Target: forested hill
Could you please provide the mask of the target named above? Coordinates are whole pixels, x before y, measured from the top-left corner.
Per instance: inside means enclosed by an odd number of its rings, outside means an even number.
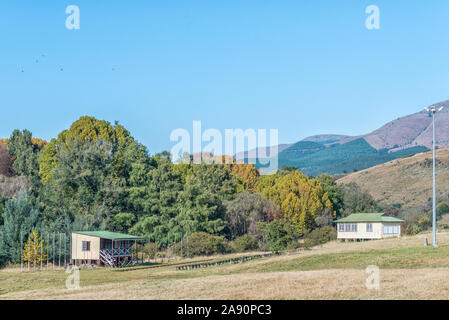
[[[411,155],[428,150],[426,147],[420,146],[413,147],[403,150],[390,152],[386,149],[377,150],[368,144],[363,137],[343,144],[333,144],[327,147],[322,144],[314,142],[300,142],[293,145],[280,153],[279,154],[279,166],[290,166],[298,168],[300,171],[313,176],[323,173],[334,174],[348,173],[368,168],[378,164],[402,157]]]

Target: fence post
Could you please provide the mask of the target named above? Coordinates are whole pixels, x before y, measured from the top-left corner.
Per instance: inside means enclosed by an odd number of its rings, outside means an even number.
[[[21,262],[21,272],[23,272],[23,236],[21,231],[20,234],[20,246]]]
[[[46,270],[48,271],[49,255],[49,239],[50,237],[48,233],[47,236],[47,251],[46,249],[47,253],[47,259]]]
[[[58,267],[62,266],[61,265],[61,237],[62,239],[61,235],[63,234],[59,233],[59,247],[58,262]]]
[[[190,259],[189,248],[189,242],[188,238],[189,240],[188,236],[186,239],[187,243],[186,246],[187,244],[187,258]]]
[[[174,253],[174,259],[176,262],[176,245],[177,235],[175,232],[174,245],[174,249],[173,247]]]
[[[37,239],[35,238],[33,242],[35,243],[33,245],[34,247],[33,253],[34,257],[34,272],[36,272],[36,262],[37,256],[36,241]]]
[[[66,268],[66,248],[67,250],[66,245],[66,239],[67,241],[66,236],[66,235],[64,232],[63,236],[64,234],[64,268]]]
[[[42,272],[43,268],[43,242],[42,238],[40,242],[41,248],[40,247],[41,251],[40,262],[40,268]]]
[[[155,238],[155,254],[154,255],[155,263],[157,263],[157,246],[156,235]]]
[[[167,237],[167,246],[166,250],[167,254],[167,261],[169,264],[171,256],[170,247],[170,241],[169,243],[170,239],[168,234]]]
[[[28,247],[27,245],[27,250],[28,250],[27,254],[28,258],[27,256],[28,264],[27,262],[28,266],[28,272],[30,272],[30,259],[31,257],[29,253],[30,249],[29,245]]]
[[[150,259],[151,252],[150,254],[151,243],[150,236],[148,239],[148,263],[151,263],[151,257]]]
[[[183,259],[183,236],[181,232],[181,259]]]
[[[72,262],[72,240],[71,233],[69,239],[70,252],[69,261],[71,265]]]
[[[55,258],[55,234],[53,231],[53,245],[52,252],[53,250],[52,257],[52,270],[54,270]]]

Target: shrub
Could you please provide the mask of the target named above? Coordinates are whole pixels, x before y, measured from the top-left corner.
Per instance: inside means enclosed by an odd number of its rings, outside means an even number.
[[[257,238],[247,234],[236,239],[231,243],[231,247],[233,252],[241,252],[258,249],[259,246]]]
[[[449,204],[448,204],[445,202],[441,202],[437,205],[436,210],[437,218],[438,220],[442,218],[442,216],[449,213]]]
[[[428,217],[424,216],[419,219],[418,224],[420,231],[422,231],[427,229],[432,226],[432,222],[431,221]]]
[[[334,240],[337,238],[337,233],[334,227],[330,226],[324,226],[326,227],[319,228],[314,230],[307,234],[305,238],[304,245],[305,248],[309,248],[318,245]]]
[[[270,250],[275,253],[285,250],[289,245],[291,243],[297,240],[299,236],[295,230],[296,228],[291,224],[287,222],[280,220],[276,220],[269,223],[259,223],[259,227],[264,237],[268,242]]]
[[[224,241],[224,237],[220,236],[214,236],[204,232],[197,232],[193,233],[187,238],[185,244],[189,247],[185,249],[188,250],[190,256],[210,255],[218,253],[223,253],[226,251]]]

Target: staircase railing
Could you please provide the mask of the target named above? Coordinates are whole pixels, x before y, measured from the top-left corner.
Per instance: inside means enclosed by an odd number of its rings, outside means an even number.
[[[115,248],[113,249],[102,249],[99,251],[103,251],[108,254],[112,257],[127,256],[131,256],[131,248]]]
[[[108,250],[100,250],[100,259],[105,265],[109,265],[110,267],[114,267],[114,261],[111,255],[106,251]]]

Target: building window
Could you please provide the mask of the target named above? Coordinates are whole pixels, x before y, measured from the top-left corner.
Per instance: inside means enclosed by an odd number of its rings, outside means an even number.
[[[399,234],[399,226],[395,225],[394,227],[393,225],[393,233],[395,234]]]
[[[90,251],[90,241],[82,241],[82,251]]]
[[[352,232],[357,232],[357,224],[352,224]]]
[[[340,232],[344,232],[344,225],[345,224],[341,223],[339,225],[339,230]]]
[[[373,232],[373,228],[372,223],[367,223],[366,226],[366,232]]]
[[[384,225],[383,229],[383,233],[386,234],[399,234],[399,229],[398,225]]]
[[[346,226],[345,229],[346,232],[350,232],[350,229],[351,225],[349,224],[344,225]]]

